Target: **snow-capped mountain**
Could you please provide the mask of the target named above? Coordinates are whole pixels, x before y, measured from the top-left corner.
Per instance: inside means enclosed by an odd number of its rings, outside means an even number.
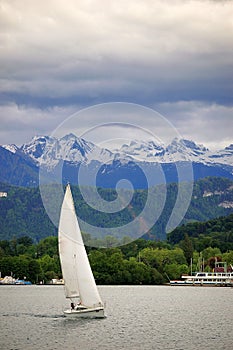
[[[14,144],[11,144],[7,145],[3,145],[1,146],[12,153],[15,153],[20,149]]]
[[[120,149],[117,149],[112,152],[106,148],[101,148],[90,142],[78,137],[73,134],[69,134],[59,139],[48,136],[35,136],[30,142],[19,147],[13,144],[9,145],[3,145],[4,148],[13,153],[21,153],[29,157],[38,165],[44,165],[51,169],[57,165],[60,161],[66,161],[76,163],[83,163],[88,164],[93,160],[108,164],[117,160],[125,164],[131,161],[158,163],[171,163],[189,161],[207,164],[223,164],[233,166],[233,143],[224,149],[214,152],[211,151],[203,145],[197,144],[193,141],[174,138],[171,143],[166,146],[152,141],[135,140],[127,144],[122,145]]]
[[[133,181],[138,188],[144,188],[144,182],[140,165],[146,167],[148,172],[153,179],[152,183],[157,184],[158,165],[161,163],[167,182],[177,182],[177,173],[175,164],[179,162],[185,166],[187,161],[191,161],[193,165],[194,179],[209,176],[219,176],[233,178],[233,143],[223,150],[215,152],[208,150],[205,146],[197,144],[193,141],[175,138],[170,144],[166,145],[160,144],[152,140],[147,141],[135,140],[123,145],[120,149],[112,151],[100,147],[91,142],[87,141],[72,134],[60,138],[45,136],[36,136],[28,143],[24,144],[20,147],[13,145],[5,145],[0,147],[0,168],[3,169],[0,173],[0,181],[23,185],[32,184],[36,184],[35,179],[39,172],[41,166],[49,176],[53,178],[57,168],[63,162],[63,169],[64,181],[77,181],[77,170],[82,163],[86,169],[86,180],[85,184],[91,184],[97,168],[100,169],[99,173],[103,176],[98,183],[99,186],[108,187],[115,187],[115,185],[120,179],[125,178]],[[17,166],[23,176],[24,182],[16,177],[14,172]],[[5,177],[1,177],[2,173]]]
[[[107,162],[114,157],[113,156],[112,153],[108,150],[100,148],[92,143],[85,140],[77,137],[73,134],[69,134],[59,139],[54,137],[42,136],[38,136],[34,137],[30,143],[22,145],[20,149],[21,151],[31,157],[37,165],[41,165],[49,169],[53,169],[60,161],[66,161],[74,163],[83,163],[88,164],[93,160],[97,160],[101,162]]]
[[[233,144],[223,150],[215,152],[211,151],[203,145],[196,144],[195,142],[188,140],[174,138],[170,144],[166,146],[157,144],[153,141],[146,142],[144,141],[132,141],[129,145],[125,144],[118,150],[121,158],[130,157],[133,159],[146,162],[161,163],[171,163],[189,161],[201,163],[206,164],[224,164],[233,166]]]
[[[219,163],[224,164],[233,165],[233,144],[231,144],[223,150],[218,151],[209,155],[209,159],[216,163],[221,162]]]
[[[128,157],[128,159],[132,160],[141,161],[152,162],[156,162],[158,158],[163,156],[165,152],[165,150],[164,146],[159,144],[152,141],[134,140],[135,141],[131,141],[129,145],[125,144],[118,150],[116,150],[116,154],[118,155],[118,159],[124,159]]]

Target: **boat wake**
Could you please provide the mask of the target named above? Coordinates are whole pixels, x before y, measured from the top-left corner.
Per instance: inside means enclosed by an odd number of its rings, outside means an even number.
[[[61,318],[65,318],[65,315],[57,314],[53,315],[49,314],[39,314],[27,313],[23,313],[15,312],[13,313],[4,313],[1,315],[0,316],[3,317],[21,317],[23,316],[41,318],[47,318],[54,319]]]

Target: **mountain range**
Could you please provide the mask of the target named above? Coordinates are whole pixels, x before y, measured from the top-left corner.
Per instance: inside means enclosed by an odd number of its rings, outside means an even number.
[[[112,151],[98,146],[91,142],[78,137],[73,134],[68,134],[61,138],[49,136],[36,136],[29,142],[19,147],[13,144],[0,146],[0,181],[15,185],[26,186],[38,186],[40,177],[45,182],[52,182],[61,176],[63,183],[70,182],[74,184],[93,185],[93,179],[97,181],[95,185],[107,188],[115,188],[117,181],[124,179],[130,181],[135,188],[140,189],[166,182],[178,182],[180,171],[182,171],[182,180],[190,180],[190,165],[192,165],[193,176],[194,180],[208,176],[218,176],[233,179],[233,143],[222,150],[213,152],[206,147],[189,140],[175,138],[169,145],[158,144],[152,140],[147,141],[135,140],[123,145],[119,149]],[[82,177],[78,178],[79,169],[82,169]],[[126,181],[121,186],[129,186]]]

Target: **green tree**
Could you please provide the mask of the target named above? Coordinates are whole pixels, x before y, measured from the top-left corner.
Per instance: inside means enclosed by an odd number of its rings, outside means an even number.
[[[159,265],[158,257],[156,253],[158,252],[155,249],[151,248],[146,248],[141,251],[139,256],[141,261],[145,263],[146,265],[157,268]]]
[[[169,264],[164,267],[164,270],[166,274],[169,278],[170,279],[178,279],[180,278],[182,274],[188,274],[189,270],[188,266],[185,264],[180,265],[175,263],[171,263],[173,264]]]
[[[204,260],[208,260],[209,258],[214,257],[221,256],[221,252],[219,248],[216,248],[209,247],[205,248],[202,252],[202,258],[203,256]]]
[[[151,282],[151,268],[143,263],[140,263],[136,261],[137,260],[133,258],[128,261],[129,260],[125,260],[124,265],[126,272],[127,270],[130,277],[130,284],[150,284]]]
[[[191,260],[193,257],[193,246],[192,241],[188,235],[189,234],[185,233],[184,238],[184,239],[181,243],[181,248],[183,249],[184,255],[188,264],[189,266],[191,262]]]
[[[51,257],[58,256],[58,238],[56,237],[49,236],[39,242],[37,246],[37,251],[38,257],[41,257],[46,254],[47,255],[48,255]]]
[[[43,279],[44,277],[47,281],[50,273],[52,274],[50,275],[57,276],[52,278],[58,278],[60,275],[60,268],[58,259],[52,258],[47,254],[37,260],[43,273]]]
[[[228,267],[229,266],[232,265],[233,267],[233,250],[227,252],[222,255],[222,260],[227,262]]]
[[[30,259],[28,268],[29,278],[30,281],[35,284],[36,283],[43,279],[43,275],[41,267],[39,261],[35,259]]]

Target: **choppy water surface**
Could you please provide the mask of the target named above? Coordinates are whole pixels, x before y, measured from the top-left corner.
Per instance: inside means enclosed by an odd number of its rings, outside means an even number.
[[[0,348],[4,350],[19,350],[44,349],[48,350],[63,349],[105,350],[120,349],[134,350],[141,349],[158,349],[171,350],[176,349],[183,350],[202,349],[229,350],[233,348],[233,332],[232,328],[233,308],[232,304],[233,288],[217,288],[154,286],[103,286],[99,287],[102,298],[107,304],[107,318],[90,320],[84,319],[69,319],[63,316],[63,310],[68,304],[64,297],[63,286],[0,286]]]

